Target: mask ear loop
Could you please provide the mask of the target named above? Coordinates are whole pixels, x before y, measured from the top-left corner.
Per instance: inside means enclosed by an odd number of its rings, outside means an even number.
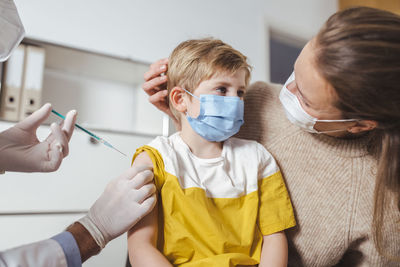
[[[183,90],[190,95],[196,99],[200,101],[200,98],[196,96],[184,88],[182,87]],[[186,116],[193,118],[188,114],[188,113],[186,110]]]
[[[183,90],[190,95],[200,101],[200,98],[196,96],[184,88],[182,87]]]

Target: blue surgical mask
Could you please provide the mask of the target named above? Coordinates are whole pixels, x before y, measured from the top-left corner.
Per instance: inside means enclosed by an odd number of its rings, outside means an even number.
[[[196,99],[200,101],[200,115],[196,118],[191,117],[187,114],[188,121],[194,131],[206,140],[211,141],[220,142],[225,140],[237,133],[244,122],[243,118],[244,110],[244,102],[238,97],[234,97],[214,95],[200,95],[200,98],[194,95],[185,89],[184,90]]]

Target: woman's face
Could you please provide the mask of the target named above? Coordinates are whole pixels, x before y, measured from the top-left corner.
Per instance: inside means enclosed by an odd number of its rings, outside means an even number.
[[[337,120],[344,119],[340,110],[335,107],[334,104],[337,99],[337,96],[332,86],[320,75],[315,66],[314,59],[315,52],[314,41],[310,40],[305,46],[296,61],[294,66],[295,80],[287,85],[287,89],[296,95],[303,109],[310,115],[315,118],[322,120]],[[336,136],[343,136],[348,134],[348,128],[356,124],[356,122],[316,122],[314,128],[319,131],[326,131],[339,130],[343,129],[343,131],[326,134]]]

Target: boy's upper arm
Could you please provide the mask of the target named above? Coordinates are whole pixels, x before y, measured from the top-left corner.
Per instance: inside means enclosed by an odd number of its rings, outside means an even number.
[[[157,229],[158,225],[157,223],[158,213],[158,209],[157,204],[152,211],[138,222],[135,226],[130,229],[128,233],[128,246],[133,247],[137,244],[144,242],[150,242],[156,245],[157,237]],[[147,153],[143,151],[136,156],[132,164],[131,168],[138,168],[144,166],[153,169],[153,163],[151,159]]]
[[[153,168],[153,164],[149,156],[146,152],[141,152],[141,153],[137,155],[137,156],[134,160],[132,164],[131,168],[137,168],[137,166],[143,166],[143,165],[147,167]]]
[[[143,242],[152,243],[155,247],[157,243],[158,215],[158,205],[156,205],[152,211],[138,222],[138,223],[129,230],[128,235],[128,246],[133,246],[136,244],[142,244]]]

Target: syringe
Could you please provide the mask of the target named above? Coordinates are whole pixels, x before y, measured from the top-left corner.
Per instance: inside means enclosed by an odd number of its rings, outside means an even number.
[[[81,126],[75,123],[75,126],[83,131],[89,135],[94,138],[101,143],[117,151],[122,154],[122,155],[127,156],[127,155],[116,148],[108,142],[102,138],[99,137],[88,130],[87,130]],[[58,116],[65,120],[65,116],[64,116],[53,109],[52,108],[52,113],[53,113]]]

